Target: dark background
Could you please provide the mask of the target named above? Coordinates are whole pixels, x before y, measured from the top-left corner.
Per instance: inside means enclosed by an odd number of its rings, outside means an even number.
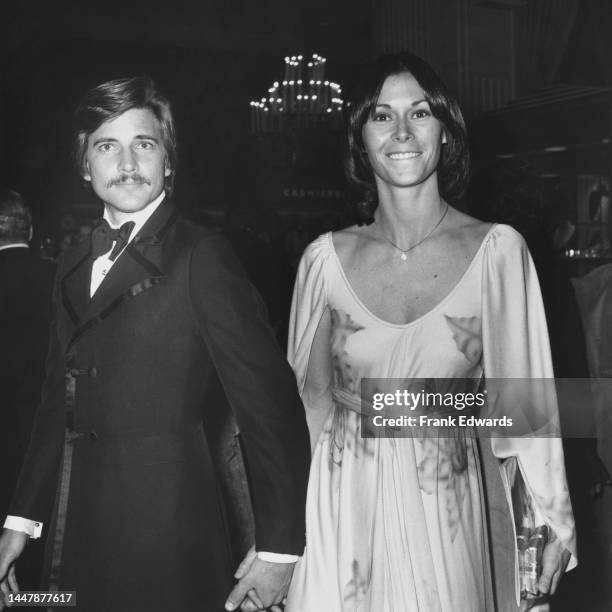
[[[361,64],[382,52],[409,48],[431,61],[459,97],[471,127],[476,163],[487,156],[502,137],[480,127],[485,113],[557,84],[604,87],[612,85],[612,3],[607,0],[402,0],[257,0],[161,2],[134,0],[120,3],[89,3],[73,1],[3,3],[0,30],[0,182],[23,193],[35,210],[37,222],[51,226],[60,213],[91,200],[70,166],[70,119],[79,96],[91,86],[108,79],[145,73],[155,78],[172,99],[179,131],[180,159],[176,193],[184,208],[197,210],[265,207],[275,202],[258,202],[251,184],[258,160],[250,154],[249,100],[264,95],[273,80],[282,80],[284,55],[319,53],[327,57],[327,77],[349,87]]]

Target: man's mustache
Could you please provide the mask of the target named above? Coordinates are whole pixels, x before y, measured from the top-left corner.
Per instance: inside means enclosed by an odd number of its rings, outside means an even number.
[[[124,173],[108,181],[106,187],[109,188],[116,185],[127,184],[143,184],[150,185],[151,183],[147,178],[142,175],[138,173],[134,173],[126,174]]]

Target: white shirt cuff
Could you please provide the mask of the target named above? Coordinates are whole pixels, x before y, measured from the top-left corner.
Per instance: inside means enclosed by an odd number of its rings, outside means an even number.
[[[12,516],[8,515],[3,526],[9,529],[25,533],[29,535],[31,539],[37,539],[41,537],[43,525],[42,523],[19,517]]]
[[[262,552],[257,552],[257,556],[260,560],[268,562],[277,563],[296,563],[300,556],[289,554],[285,554],[268,552],[260,551]]]

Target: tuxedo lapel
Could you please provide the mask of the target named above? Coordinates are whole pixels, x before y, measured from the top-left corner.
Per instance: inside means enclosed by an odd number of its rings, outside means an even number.
[[[163,202],[120,255],[113,265],[84,310],[70,342],[72,344],[88,330],[99,323],[124,302],[157,285],[165,276],[162,264],[162,248],[165,235],[175,221],[178,214],[171,202]]]
[[[76,247],[72,254],[71,260],[67,271],[60,280],[60,287],[62,303],[74,326],[76,326],[81,319],[89,304],[90,285],[91,279],[92,261],[90,257],[90,247],[89,243],[85,242]]]

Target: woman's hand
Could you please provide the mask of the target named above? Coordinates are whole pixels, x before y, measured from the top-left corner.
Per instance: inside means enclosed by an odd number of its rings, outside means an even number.
[[[543,551],[542,566],[542,573],[538,583],[538,589],[541,594],[554,594],[557,588],[559,580],[565,571],[571,557],[571,553],[562,545],[562,541],[555,537],[548,542]]]
[[[521,601],[520,611],[523,612],[529,610],[534,606],[545,602],[549,596],[555,593],[560,579],[565,571],[571,557],[571,553],[564,547],[561,541],[554,534],[551,539],[546,545],[543,551],[542,562],[542,572],[538,584],[539,594]]]

